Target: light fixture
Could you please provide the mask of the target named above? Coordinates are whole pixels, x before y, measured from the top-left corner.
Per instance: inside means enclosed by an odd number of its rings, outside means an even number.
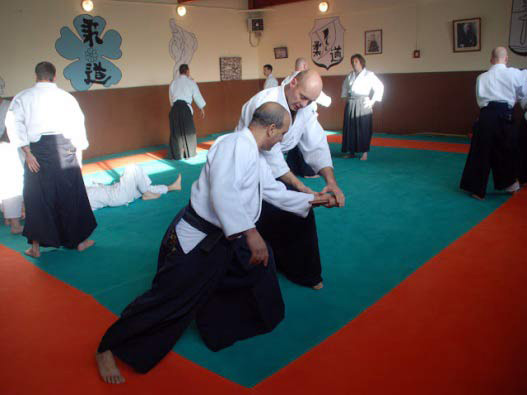
[[[91,0],[83,0],[81,3],[82,9],[87,12],[89,12],[93,10],[94,6],[93,1]]]
[[[187,11],[186,7],[182,5],[180,5],[177,7],[177,11],[178,15],[182,17],[186,15]]]
[[[321,1],[318,7],[320,12],[324,13],[328,11],[329,7],[329,5],[327,1]]]

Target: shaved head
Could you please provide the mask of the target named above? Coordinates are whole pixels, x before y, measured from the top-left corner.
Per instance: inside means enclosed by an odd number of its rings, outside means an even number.
[[[500,46],[493,49],[491,53],[491,63],[493,64],[497,64],[501,63],[502,64],[506,64],[508,60],[508,56],[507,51],[505,47]]]
[[[290,110],[295,112],[309,105],[318,98],[322,90],[322,80],[319,74],[314,70],[307,70],[300,72],[292,79],[290,83],[285,86],[284,91]]]
[[[299,58],[297,58],[295,62],[295,71],[303,71],[308,69],[308,65],[306,59],[301,57]]]
[[[307,70],[299,73],[296,77],[298,81],[300,87],[304,89],[306,94],[314,100],[319,96],[323,86],[322,80],[318,72],[314,70]]]

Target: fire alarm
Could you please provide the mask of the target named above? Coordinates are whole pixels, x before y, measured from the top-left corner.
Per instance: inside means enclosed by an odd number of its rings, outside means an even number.
[[[413,58],[420,58],[420,50],[414,50],[413,53]]]

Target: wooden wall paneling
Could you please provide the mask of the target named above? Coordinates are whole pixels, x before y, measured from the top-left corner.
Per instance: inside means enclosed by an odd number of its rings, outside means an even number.
[[[374,132],[407,133],[436,132],[462,134],[469,133],[478,112],[475,96],[475,82],[479,71],[462,72],[379,74],[385,86],[385,93],[382,103],[377,103],[374,108]],[[168,97],[168,85],[102,90],[74,93],[84,111],[90,146],[84,155],[88,158],[167,143],[169,136],[168,114],[170,109]],[[194,119],[199,137],[214,133],[233,130],[236,126],[241,112],[242,105],[263,88],[263,79],[199,83],[200,89],[207,103],[205,120],[201,118],[198,108],[194,109]],[[342,82],[346,76],[323,76],[325,93],[333,99],[330,108],[318,107],[320,124],[327,130],[342,130],[345,101],[340,99]]]

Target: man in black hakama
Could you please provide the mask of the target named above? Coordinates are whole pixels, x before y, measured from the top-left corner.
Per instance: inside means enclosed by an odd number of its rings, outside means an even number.
[[[169,149],[168,158],[177,160],[190,158],[196,155],[197,141],[196,130],[193,119],[193,112],[191,104],[194,99],[204,118],[205,115],[204,110],[205,102],[195,81],[190,78],[190,70],[187,64],[182,64],[179,69],[180,75],[172,81],[169,92],[172,105],[169,115],[170,130]]]
[[[271,331],[284,318],[284,305],[276,275],[274,261],[270,253],[267,266],[250,264],[251,252],[244,237],[228,240],[224,237],[221,229],[199,217],[189,205],[179,213],[169,227],[163,239],[159,252],[157,273],[149,290],[134,301],[122,312],[120,319],[110,327],[102,339],[98,349],[99,354],[109,350],[120,359],[141,373],[147,373],[168,353],[191,322],[195,320],[201,337],[209,349],[218,351],[238,341]],[[186,255],[182,250],[174,228],[181,218],[208,235],[199,245]]]
[[[495,189],[502,190],[512,193],[519,189],[518,176],[518,162],[517,139],[513,116],[513,108],[516,102],[524,97],[527,92],[527,72],[507,67],[508,58],[507,51],[504,47],[497,47],[492,51],[491,60],[492,67],[486,72],[479,75],[476,84],[476,91],[477,101],[480,108],[480,115],[474,131],[469,152],[460,183],[460,188],[468,192],[476,199],[484,199],[490,171],[492,171]]]
[[[336,197],[335,206],[344,207],[345,198],[336,181],[328,143],[325,133],[318,121],[316,110],[311,104],[320,96],[322,89],[322,80],[316,71],[304,70],[291,78],[289,82],[282,86],[268,89],[257,94],[244,104],[236,131],[242,130],[249,122],[256,107],[268,101],[276,101],[282,104],[292,116],[293,122],[289,131],[281,142],[266,157],[275,177],[290,190],[311,193],[315,193],[298,179],[284,158],[283,153],[290,154],[295,147],[300,148],[305,161],[311,168],[325,180],[326,184],[321,193],[331,193]],[[298,284],[318,290],[323,288],[322,271],[315,216],[312,210],[306,218],[298,218],[264,200],[260,219],[257,224],[257,229],[270,244],[273,250],[277,267],[288,279]]]
[[[282,184],[275,181],[260,151],[269,149],[280,140],[289,127],[289,118],[285,109],[276,103],[266,103],[257,109],[250,129],[222,136],[211,148],[199,178],[192,186],[191,203],[181,211],[171,223],[164,237],[159,251],[157,272],[150,289],[130,304],[115,324],[111,326],[101,340],[96,357],[100,374],[104,381],[117,384],[125,382],[115,363],[114,355],[141,373],[147,373],[170,351],[190,322],[195,319],[199,333],[209,349],[218,351],[238,341],[271,331],[284,318],[284,306],[277,278],[273,254],[255,226],[263,199],[268,199],[278,206],[304,217],[308,215],[312,205],[335,204],[334,198],[326,194],[315,199],[315,195],[288,191]]]
[[[25,156],[24,181],[23,197],[25,202],[26,216],[23,234],[33,246],[25,252],[32,257],[40,257],[40,246],[49,247],[65,247],[82,251],[92,246],[94,242],[88,238],[97,225],[90,206],[81,172],[81,163],[82,151],[88,147],[84,122],[84,116],[75,98],[70,94],[58,88],[55,83],[55,68],[50,62],[40,62],[35,69],[37,82],[34,87],[25,90],[14,97],[6,118],[7,129],[12,144],[21,148]]]

